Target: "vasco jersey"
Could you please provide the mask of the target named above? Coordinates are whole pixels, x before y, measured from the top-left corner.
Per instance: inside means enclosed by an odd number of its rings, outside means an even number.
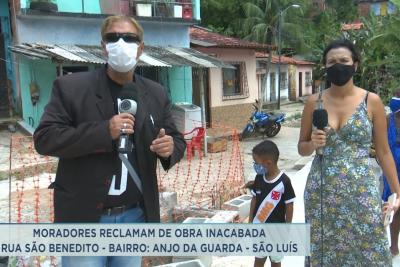
[[[263,203],[269,202],[278,204],[269,206],[274,210],[268,216],[265,222],[272,223],[272,222],[279,223],[285,222],[286,204],[295,201],[295,194],[290,180],[288,176],[282,172],[280,172],[277,177],[271,180],[266,180],[265,176],[261,175],[256,175],[255,181],[251,190],[252,195],[256,198],[256,207],[254,211],[253,216],[255,218],[261,204],[265,200],[267,200]],[[270,199],[266,199],[267,196]]]

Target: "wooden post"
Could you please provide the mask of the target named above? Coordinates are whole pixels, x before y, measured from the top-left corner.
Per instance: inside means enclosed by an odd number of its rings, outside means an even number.
[[[8,102],[9,115],[11,119],[12,118],[14,114],[13,113],[13,105],[14,107],[13,96],[11,80],[9,79],[7,79],[7,84],[8,100],[9,104]]]
[[[207,141],[206,126],[205,105],[205,97],[204,78],[204,68],[199,68],[199,83],[200,93],[201,109],[202,115],[201,113],[202,121],[202,126],[204,127],[205,133],[203,140],[204,140],[204,156],[207,156]]]

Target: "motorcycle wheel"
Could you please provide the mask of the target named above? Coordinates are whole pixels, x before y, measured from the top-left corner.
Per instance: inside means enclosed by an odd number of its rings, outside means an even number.
[[[281,124],[275,122],[275,123],[271,125],[271,126],[266,129],[265,133],[267,136],[268,137],[272,137],[276,136],[279,132],[281,128]]]
[[[251,132],[245,129],[244,129],[240,137],[240,141],[244,139],[249,137],[251,133]]]

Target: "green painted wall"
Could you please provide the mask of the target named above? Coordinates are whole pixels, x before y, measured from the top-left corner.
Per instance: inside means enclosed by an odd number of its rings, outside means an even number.
[[[79,13],[82,12],[82,0],[57,0],[58,10],[62,12],[75,12]],[[91,0],[85,0],[84,3],[84,12],[87,13],[97,14],[101,14],[101,11],[99,1]]]
[[[101,0],[83,0],[85,1],[79,0],[52,0],[52,2],[57,3],[58,7],[58,11],[63,12],[74,12],[81,13],[82,11],[82,2],[84,2],[84,9],[85,13],[101,14],[100,1]],[[192,1],[193,5],[193,17],[198,20],[200,20],[200,0],[194,0]],[[21,6],[21,8],[28,8],[31,0],[20,0]]]
[[[172,67],[170,68],[161,68],[160,75],[161,84],[165,87],[173,103],[180,102],[187,102],[192,103],[192,71],[191,67]]]
[[[81,13],[82,11],[82,0],[53,0],[52,3],[57,3],[58,9],[58,11],[63,12]],[[98,0],[84,0],[84,9],[85,13],[101,14],[101,12],[100,5]],[[30,0],[20,0],[21,2],[21,8],[29,8],[29,6]]]
[[[21,92],[22,106],[23,116],[23,120],[32,127],[36,128],[43,113],[44,107],[48,103],[50,96],[53,82],[56,77],[56,65],[48,60],[31,60],[21,57],[19,68]],[[31,101],[30,92],[30,84],[34,79],[38,85],[39,91],[39,102],[34,106]]]

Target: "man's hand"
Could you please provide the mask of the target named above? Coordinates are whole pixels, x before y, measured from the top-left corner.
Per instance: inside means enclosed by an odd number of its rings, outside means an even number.
[[[172,137],[168,135],[165,134],[165,129],[161,128],[157,137],[152,143],[150,147],[150,150],[160,156],[160,157],[167,158],[173,153],[174,149],[174,142]]]
[[[128,113],[122,113],[112,117],[109,121],[109,128],[110,134],[113,140],[117,139],[120,135],[121,133],[128,134],[133,134],[134,132],[133,127],[134,129],[134,123],[135,119],[133,115]]]

